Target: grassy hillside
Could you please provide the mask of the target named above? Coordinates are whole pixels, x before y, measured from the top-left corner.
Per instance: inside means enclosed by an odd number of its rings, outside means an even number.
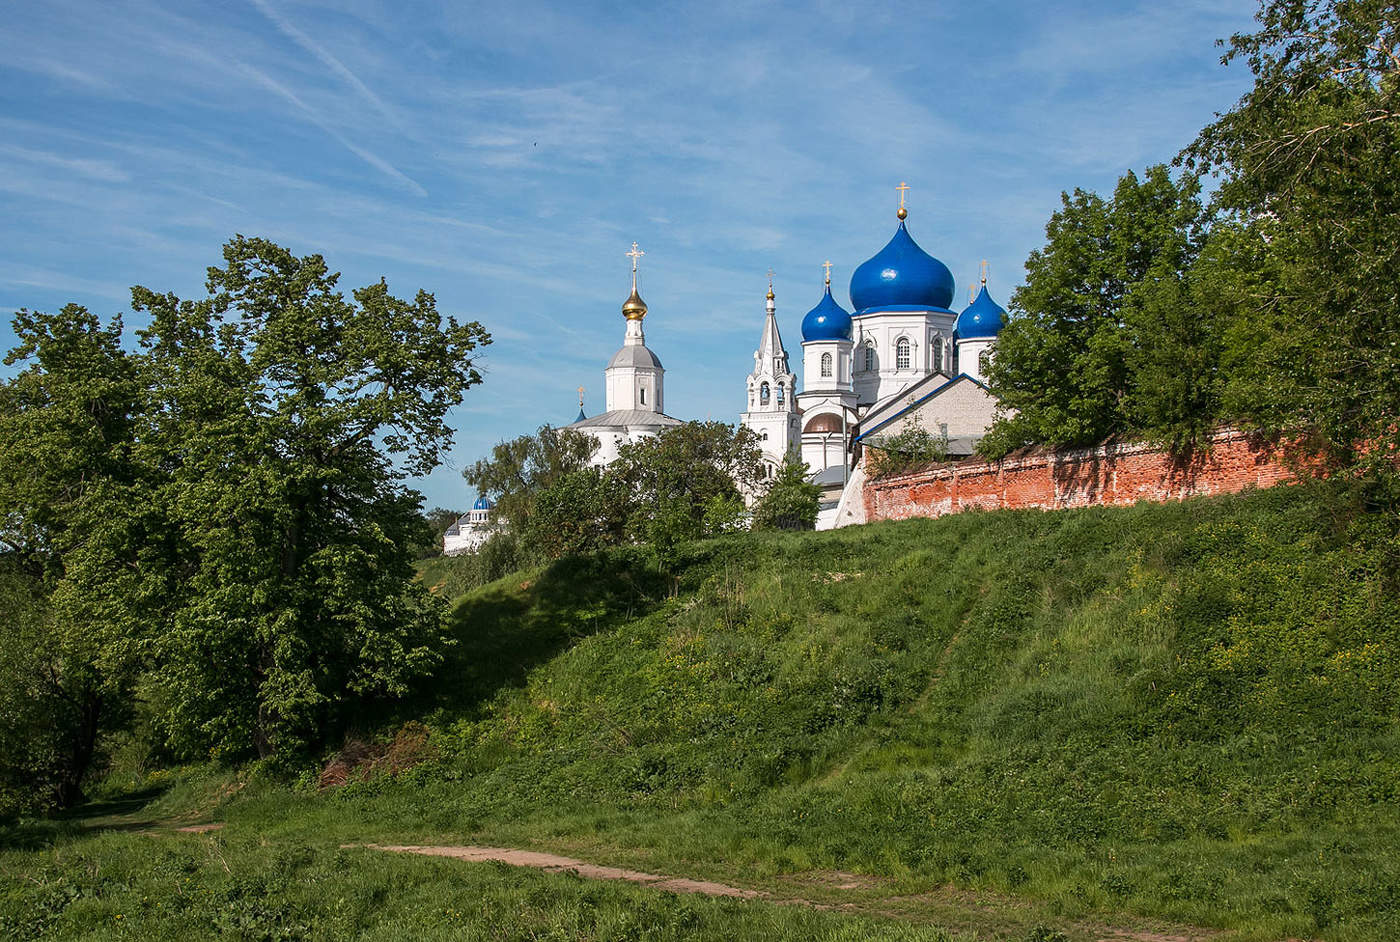
[[[1096,920],[1152,917],[1231,930],[1236,938],[1396,939],[1400,930],[1400,598],[1375,565],[1379,551],[1348,535],[1317,495],[1279,490],[1175,505],[1059,512],[993,512],[804,535],[748,535],[689,547],[671,578],[634,551],[565,562],[544,572],[512,577],[459,598],[453,612],[458,640],[448,667],[410,714],[429,725],[428,760],[407,772],[327,792],[256,784],[235,797],[204,801],[249,848],[249,868],[275,872],[274,848],[339,878],[410,889],[459,863],[332,864],[340,843],[368,841],[543,844],[601,861],[722,879],[826,901],[821,874],[859,873],[874,916],[922,919],[989,937],[1029,938],[1041,923],[1090,939]],[[72,856],[136,861],[132,836],[66,837],[51,851],[6,853],[0,865],[13,873],[61,873]],[[703,915],[656,922],[683,937],[704,937],[709,904],[685,903]],[[481,900],[516,892],[514,877],[490,870]],[[3,905],[20,912],[42,891],[16,884]],[[634,938],[593,925],[546,938]],[[608,900],[642,900],[648,891],[597,889]],[[725,903],[737,912],[765,913],[763,905]],[[793,938],[837,930],[814,923]],[[973,903],[952,905],[949,884]]]

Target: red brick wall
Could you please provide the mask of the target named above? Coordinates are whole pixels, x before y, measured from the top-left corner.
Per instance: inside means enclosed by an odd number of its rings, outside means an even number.
[[[1000,461],[962,463],[866,481],[863,493],[867,520],[935,517],[971,508],[1057,508],[1127,504],[1143,500],[1161,502],[1199,495],[1234,493],[1252,487],[1263,488],[1294,480],[1278,447],[1257,441],[1235,429],[1224,429],[1214,434],[1212,447],[1184,466],[1174,462],[1164,450],[1144,444],[1122,444],[1009,457]]]

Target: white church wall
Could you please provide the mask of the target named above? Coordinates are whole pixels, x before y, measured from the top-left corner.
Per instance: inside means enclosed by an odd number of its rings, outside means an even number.
[[[885,312],[869,314],[855,318],[854,383],[858,401],[863,405],[871,404],[896,393],[942,366],[948,368],[949,344],[955,319],[954,315],[931,311],[921,312]],[[898,349],[900,339],[907,340],[910,346],[909,366],[901,369],[899,364]],[[866,370],[864,347],[867,343],[873,344],[875,352],[875,370]],[[937,346],[932,342],[937,335]]]

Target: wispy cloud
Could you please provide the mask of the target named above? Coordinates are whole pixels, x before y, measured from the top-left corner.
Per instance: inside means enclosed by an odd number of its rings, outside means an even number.
[[[289,88],[253,66],[235,60],[235,64],[251,80],[280,96],[300,110],[305,117],[361,160],[405,186],[422,198],[428,195],[426,189],[384,159],[353,142],[333,126]]]
[[[337,57],[306,34],[266,0],[249,0],[253,5],[277,27],[281,32],[319,60],[385,117],[397,124],[402,123],[398,115]]]
[[[66,156],[60,154],[30,149],[10,144],[0,144],[0,155],[17,159],[32,163],[58,168],[89,178],[109,182],[124,182],[130,179],[129,173],[105,160]]]

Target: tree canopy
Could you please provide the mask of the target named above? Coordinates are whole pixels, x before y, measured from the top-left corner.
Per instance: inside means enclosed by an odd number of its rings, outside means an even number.
[[[438,662],[444,642],[440,607],[414,579],[410,556],[421,533],[420,497],[405,481],[435,467],[452,438],[446,414],[480,378],[472,356],[490,338],[480,325],[441,317],[430,293],[396,299],[382,281],[345,295],[320,255],[300,257],[266,240],[237,237],[223,248],[223,266],[208,269],[207,296],[189,301],[141,287],[132,290],[132,309],[150,316],[131,352],[119,318],[105,324],[76,305],[51,314],[20,311],[14,321],[19,343],[7,360],[25,367],[0,389],[0,447],[10,459],[0,470],[0,539],[9,545],[10,593],[37,599],[1,640],[0,684],[29,686],[51,702],[24,723],[49,722],[61,733],[58,801],[74,801],[100,732],[120,723],[137,700],[175,756],[287,756],[315,745],[345,722],[356,703],[400,694]],[[18,656],[39,637],[41,658]]]

